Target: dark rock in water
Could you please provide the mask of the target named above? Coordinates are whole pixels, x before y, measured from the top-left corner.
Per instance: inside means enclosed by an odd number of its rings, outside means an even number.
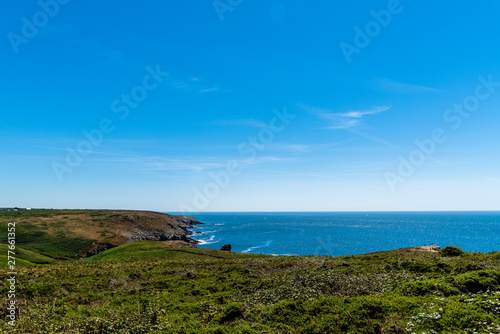
[[[104,251],[112,248],[116,246],[113,245],[108,243],[102,243],[94,245],[90,250],[89,249],[86,253],[86,257],[90,257],[91,256],[96,255]]]
[[[195,233],[199,234],[203,233],[201,231],[196,231]]]
[[[223,251],[231,251],[231,244],[226,244],[222,246],[221,249]]]

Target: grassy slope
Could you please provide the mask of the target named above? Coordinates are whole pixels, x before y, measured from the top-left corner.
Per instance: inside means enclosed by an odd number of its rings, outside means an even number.
[[[18,303],[23,310],[15,333],[240,333],[433,333],[465,333],[475,328],[477,332],[500,333],[500,253],[482,254],[465,253],[459,256],[445,257],[438,253],[415,252],[407,249],[356,256],[335,257],[317,256],[272,256],[226,252],[207,249],[168,247],[165,242],[139,241],[119,246],[87,259],[62,264],[38,266],[19,270]],[[5,318],[6,300],[0,308],[0,317]],[[4,285],[0,293],[6,295],[8,288]],[[0,322],[0,329],[7,328],[5,322]],[[0,271],[0,277],[5,277],[4,271]]]
[[[16,266],[17,268],[24,267],[32,267],[38,264],[53,264],[57,262],[57,261],[51,258],[32,251],[28,250],[18,247],[16,247],[15,252]],[[7,263],[8,245],[4,244],[0,244],[0,269],[7,269]]]
[[[154,261],[158,259],[169,260],[181,260],[204,259],[209,259],[242,258],[246,259],[260,256],[259,255],[238,253],[230,253],[217,250],[209,249],[187,248],[183,247],[173,249],[166,244],[161,242],[151,241],[138,241],[128,244],[122,245],[85,259],[80,262],[85,263],[102,263],[106,262],[113,263],[119,263],[139,261]]]

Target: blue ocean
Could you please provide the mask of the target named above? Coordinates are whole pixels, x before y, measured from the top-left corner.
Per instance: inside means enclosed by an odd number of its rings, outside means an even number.
[[[238,252],[283,255],[328,255],[335,256],[359,254],[408,247],[429,245],[433,244],[443,247],[449,245],[457,246],[466,251],[479,252],[487,252],[500,251],[500,211],[493,212],[326,212],[240,213],[198,213],[189,214],[205,224],[194,227],[192,237],[202,243],[196,247],[220,249],[224,244],[232,244],[232,251]]]

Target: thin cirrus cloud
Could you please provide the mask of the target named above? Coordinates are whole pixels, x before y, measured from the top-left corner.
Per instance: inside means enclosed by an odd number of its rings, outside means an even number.
[[[238,163],[238,166],[243,168],[248,166],[280,162],[285,160],[284,158],[269,156],[258,157],[250,160],[246,159],[237,160],[230,158],[222,159],[210,157],[200,158],[173,159],[155,156],[136,156],[128,158],[115,158],[103,160],[100,159],[93,162],[96,163],[117,164],[135,166],[141,171],[158,172],[166,171],[189,172],[199,173],[226,168],[228,161],[234,161]]]
[[[390,93],[403,94],[410,93],[408,94],[415,93],[438,93],[443,91],[432,87],[419,85],[400,82],[385,78],[380,79],[376,79],[372,82],[374,89],[383,92]]]
[[[188,91],[192,91],[200,93],[211,93],[218,92],[219,88],[215,86],[210,86],[206,87],[207,85],[203,83],[202,79],[198,77],[192,77],[188,79],[182,80],[177,79],[170,76],[167,82],[173,87],[181,90]]]
[[[391,109],[392,106],[388,106],[374,107],[370,109],[362,110],[352,110],[347,112],[339,113],[333,112],[332,110],[321,108],[301,106],[305,110],[317,116],[324,121],[328,122],[327,129],[346,129],[355,127],[362,123],[364,116],[377,114]]]
[[[331,143],[325,144],[271,144],[269,150],[273,150],[298,153],[308,153],[318,151],[330,150],[336,147],[352,141],[352,139]]]
[[[262,156],[251,159],[243,158],[240,159],[229,156],[225,158],[211,156],[199,157],[171,157],[151,155],[137,154],[132,153],[104,152],[93,151],[91,155],[85,158],[84,162],[89,165],[104,165],[113,170],[116,165],[132,167],[137,171],[150,172],[172,171],[183,172],[193,172],[197,173],[226,168],[228,161],[236,161],[240,167],[281,162],[287,159],[286,158],[274,156]],[[53,150],[68,151],[75,151],[69,148],[38,145],[29,145],[34,147]]]
[[[217,87],[211,87],[213,88],[201,89],[200,88],[199,93],[203,93],[216,92],[219,90]]]

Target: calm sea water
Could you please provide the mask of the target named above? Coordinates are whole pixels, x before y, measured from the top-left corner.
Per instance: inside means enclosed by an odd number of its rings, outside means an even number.
[[[330,255],[334,256],[358,254],[414,246],[420,246],[433,244],[443,247],[449,245],[457,246],[467,251],[482,252],[500,251],[500,212],[366,212],[268,213],[215,213],[189,214],[205,224],[191,230],[196,233],[191,237],[202,242],[198,247],[219,249],[223,244],[231,243],[233,251],[239,252],[286,255]]]

